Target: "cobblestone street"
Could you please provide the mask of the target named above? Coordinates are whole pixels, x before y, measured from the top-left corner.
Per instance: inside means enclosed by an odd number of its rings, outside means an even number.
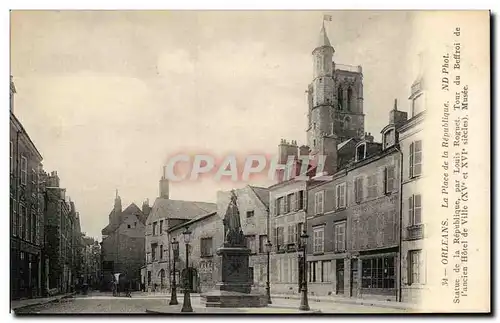
[[[168,295],[145,295],[141,293],[132,294],[132,298],[120,297],[114,297],[109,293],[100,293],[96,292],[86,296],[80,295],[44,305],[32,306],[17,310],[17,314],[64,314],[85,313],[89,314],[96,313],[121,314],[125,313],[136,314],[143,314],[150,310],[158,310],[170,313],[180,312],[180,308],[182,304],[183,294],[178,295],[179,306],[168,306],[170,298]],[[205,308],[199,295],[193,295],[191,301],[195,312],[204,313],[235,313],[258,314],[275,313],[290,314],[299,313],[297,309],[301,301],[294,299],[287,299],[275,298],[272,305],[267,308],[225,309],[207,309]],[[353,304],[346,304],[330,302],[313,302],[310,302],[311,310],[321,311],[321,313],[408,313],[409,310],[396,309]]]

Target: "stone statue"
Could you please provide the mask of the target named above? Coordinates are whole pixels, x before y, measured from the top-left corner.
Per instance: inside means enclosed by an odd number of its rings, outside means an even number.
[[[239,211],[237,205],[237,197],[233,189],[231,192],[231,199],[229,204],[225,215],[223,220],[224,228],[224,242],[229,245],[235,246],[244,244],[244,236],[241,228],[241,224]]]

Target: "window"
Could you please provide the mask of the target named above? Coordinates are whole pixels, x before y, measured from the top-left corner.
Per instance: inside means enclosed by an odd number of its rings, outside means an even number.
[[[288,194],[286,198],[286,213],[287,213],[291,212],[294,208],[292,202],[292,200],[293,194]]]
[[[347,93],[347,110],[350,111],[352,110],[353,92],[352,89],[353,88],[349,87]]]
[[[322,270],[321,277],[321,282],[329,282],[331,281],[330,277],[331,269],[331,261],[322,261],[321,264],[321,272]]]
[[[412,104],[412,117],[425,110],[423,99],[423,95],[420,95],[413,99]]]
[[[259,238],[259,253],[266,253],[266,249],[267,239],[268,241],[267,235],[260,235]]]
[[[377,196],[377,174],[373,174],[369,176],[368,177],[367,181],[368,183],[367,188],[368,198],[373,198]]]
[[[209,257],[213,256],[213,242],[212,237],[207,237],[205,238],[201,238],[200,241],[201,256],[204,257]]]
[[[284,246],[284,227],[277,227],[276,230],[276,247],[278,251],[280,248],[280,247]]]
[[[160,248],[159,257],[161,261],[163,258],[163,251],[164,253],[163,249],[163,245],[160,245]]]
[[[317,265],[317,261],[313,261],[308,263],[308,268],[309,282],[316,282],[316,277],[317,279],[316,272],[317,274],[316,268],[318,267]],[[319,277],[318,278],[319,280]]]
[[[395,132],[394,129],[389,129],[391,130],[386,131],[384,135],[384,149],[388,148],[394,145],[395,141],[395,137],[394,136]]]
[[[17,236],[18,222],[16,207],[16,200],[15,200],[12,198],[10,198],[10,204],[11,210],[10,210],[12,217],[12,234],[13,236]]]
[[[386,257],[381,257],[366,259],[362,259],[362,288],[387,288],[391,289],[395,287],[395,277],[394,256],[388,256]]]
[[[256,254],[257,252],[256,239],[255,235],[247,235],[246,237],[245,235],[247,245],[247,249],[248,247],[250,249],[252,254]]]
[[[384,181],[384,188],[385,194],[389,194],[390,193],[395,189],[395,166],[389,166],[385,168]]]
[[[134,222],[134,227],[137,227],[137,222]]]
[[[278,213],[277,213],[278,215],[283,214],[284,214],[285,207],[284,206],[284,201],[283,197],[281,197],[277,199],[277,207]]]
[[[156,261],[157,260],[156,256],[156,252],[157,244],[155,243],[156,244],[151,244],[151,251],[152,257],[152,261]]]
[[[364,144],[360,144],[356,149],[356,158],[355,162],[360,161],[366,158],[366,143],[362,143]]]
[[[23,239],[25,239],[25,230],[26,212],[26,208],[24,205],[20,205],[20,215],[19,232],[19,236]]]
[[[414,142],[410,144],[409,165],[409,174],[410,178],[413,178],[421,175],[422,169],[422,141],[420,140]]]
[[[153,222],[153,233],[152,231],[153,236],[157,235],[157,222]]]
[[[416,225],[421,224],[421,214],[422,210],[421,195],[413,195],[409,197],[409,215],[410,225]]]
[[[302,245],[301,244],[301,236],[303,232],[303,229],[304,223],[297,223],[297,236],[296,241],[298,242],[298,246]]]
[[[27,183],[27,158],[24,156],[22,156],[21,159],[21,183],[22,185],[26,185]]]
[[[304,196],[305,198],[304,191],[302,190],[298,192],[298,199],[297,197],[298,203],[298,210],[303,210],[304,208]]]
[[[13,173],[14,167],[14,159],[13,161],[14,149],[13,143],[14,142],[10,141],[10,173]]]
[[[342,183],[336,186],[336,208],[338,209],[345,208],[346,206],[346,194],[345,196],[346,188],[346,183]]]
[[[287,243],[290,244],[295,244],[297,241],[297,226],[294,224],[290,224],[292,225],[288,225],[288,239]]]
[[[159,229],[159,233],[160,235],[163,234],[163,222],[165,221],[161,220],[160,219]]]
[[[334,224],[335,236],[335,251],[345,251],[346,249],[346,222],[340,222]]]
[[[295,211],[299,210],[297,201],[298,199],[298,193],[296,192],[289,195],[290,199],[291,211]]]
[[[33,191],[31,192],[35,192],[35,188],[36,182],[37,177],[35,169],[32,168],[31,173],[31,182],[33,186]]]
[[[27,241],[32,242],[32,215],[34,214],[26,214],[26,235],[25,233],[26,239]]]
[[[355,180],[354,184],[355,194],[355,202],[357,203],[361,203],[363,199],[363,178],[361,177],[357,177]]]
[[[315,193],[315,214],[323,214],[324,210],[324,191],[320,191]]]
[[[421,250],[411,250],[408,254],[408,285],[421,283],[421,269],[423,264],[422,261]]]
[[[342,110],[343,106],[343,90],[341,86],[339,86],[338,89],[337,93],[338,99],[338,109],[341,110]]]
[[[128,223],[127,228],[130,229],[131,227],[130,223],[129,225]]]
[[[323,227],[318,227],[313,229],[313,241],[314,253],[323,253],[324,251],[324,227],[322,226]]]
[[[254,217],[254,211],[253,210],[251,211],[247,211],[246,213],[246,217],[249,218]]]

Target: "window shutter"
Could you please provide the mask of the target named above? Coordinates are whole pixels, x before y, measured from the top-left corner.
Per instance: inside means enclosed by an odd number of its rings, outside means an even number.
[[[407,266],[406,271],[406,278],[403,283],[409,285],[411,285],[411,265],[412,267],[411,260],[411,251],[408,251],[406,255],[406,262]]]
[[[308,209],[308,203],[307,205],[308,201],[307,200],[308,196],[308,192],[305,190],[301,191],[304,193],[302,193],[303,201],[303,209],[306,210]]]
[[[387,193],[389,192],[388,181],[388,169],[387,166],[384,170],[384,192]]]
[[[422,250],[421,252],[420,259],[420,263],[419,263],[421,279],[420,283],[422,284],[426,284],[427,280],[427,254],[426,250]]]
[[[414,147],[414,143],[411,143],[410,145],[409,162],[409,176],[410,178],[413,177],[413,167],[414,167],[413,163]]]
[[[298,201],[299,197],[299,193],[297,192],[292,193],[294,194],[293,199],[294,203],[293,204],[293,210],[296,211],[299,209],[298,206],[299,205]]]
[[[410,196],[408,200],[409,206],[409,224],[412,225],[414,224],[413,211],[414,213],[414,203],[413,196]]]

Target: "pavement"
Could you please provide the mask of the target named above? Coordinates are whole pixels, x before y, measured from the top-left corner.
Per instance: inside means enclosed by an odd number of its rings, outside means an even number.
[[[27,307],[41,305],[59,301],[62,299],[70,297],[74,295],[76,293],[68,293],[66,294],[62,294],[44,298],[37,298],[18,300],[11,301],[11,310],[15,311]]]
[[[181,313],[183,294],[179,293],[177,297],[179,304],[174,306],[169,305],[170,293],[153,293],[133,292],[131,298],[125,297],[113,297],[111,293],[91,292],[87,295],[60,295],[52,298],[27,300],[22,306],[15,306],[20,304],[14,304],[13,308],[16,314],[75,314],[79,313],[125,314],[168,314]],[[300,298],[296,295],[272,295],[272,304],[264,308],[206,308],[200,294],[191,294],[191,301],[194,312],[208,314],[208,313],[221,314],[225,313],[258,314],[300,314],[323,313],[385,313],[410,313],[415,311],[409,309],[378,306],[375,301],[368,303],[343,303],[336,300],[331,302],[331,297],[323,299],[319,297],[309,296],[310,311],[299,311]]]

